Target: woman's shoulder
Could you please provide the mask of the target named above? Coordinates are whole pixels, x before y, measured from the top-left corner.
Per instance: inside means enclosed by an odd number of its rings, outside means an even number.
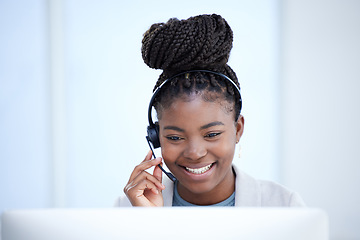
[[[282,185],[273,181],[261,180],[256,179],[242,171],[241,171],[235,166],[233,166],[234,170],[236,174],[236,205],[241,206],[276,207],[304,207],[305,203],[304,202],[298,193],[293,191]]]
[[[262,206],[277,206],[300,207],[304,207],[305,205],[304,201],[298,193],[289,189],[286,187],[280,184],[275,182],[262,180],[258,180],[259,182],[262,194],[261,197]]]

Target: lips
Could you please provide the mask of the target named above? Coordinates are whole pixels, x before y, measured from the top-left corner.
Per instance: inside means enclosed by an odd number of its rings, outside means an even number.
[[[194,174],[202,174],[208,171],[209,170],[210,170],[214,163],[212,163],[210,164],[200,168],[196,168],[184,167],[186,170],[187,171]]]

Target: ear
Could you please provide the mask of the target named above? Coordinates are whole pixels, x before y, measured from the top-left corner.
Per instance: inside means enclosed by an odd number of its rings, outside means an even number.
[[[244,130],[244,118],[241,114],[235,124],[236,128],[236,140],[237,144],[239,142]]]

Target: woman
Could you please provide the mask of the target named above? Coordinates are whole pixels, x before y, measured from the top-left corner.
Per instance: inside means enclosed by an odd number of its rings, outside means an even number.
[[[275,183],[267,181],[259,181],[238,170],[232,163],[236,144],[240,141],[244,128],[244,117],[240,114],[242,104],[239,84],[235,73],[227,63],[232,46],[233,34],[231,29],[225,20],[221,16],[213,14],[196,16],[185,20],[171,19],[166,23],[153,24],[144,35],[142,43],[142,54],[144,61],[149,67],[163,70],[154,88],[154,94],[150,107],[154,106],[157,112],[158,122],[154,125],[161,149],[162,157],[152,159],[152,151],[148,153],[143,161],[133,170],[128,183],[124,189],[126,196],[119,198],[115,206],[275,206],[304,206],[303,202],[299,195]],[[161,170],[162,160],[175,177],[174,182],[163,176]],[[152,174],[145,171],[151,167],[155,167]]]

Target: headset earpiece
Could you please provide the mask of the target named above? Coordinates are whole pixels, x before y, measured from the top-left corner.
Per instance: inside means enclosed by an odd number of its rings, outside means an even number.
[[[160,147],[159,132],[159,126],[157,122],[156,123],[151,125],[147,127],[147,135],[150,142],[152,143],[153,147],[154,148],[158,148]]]

